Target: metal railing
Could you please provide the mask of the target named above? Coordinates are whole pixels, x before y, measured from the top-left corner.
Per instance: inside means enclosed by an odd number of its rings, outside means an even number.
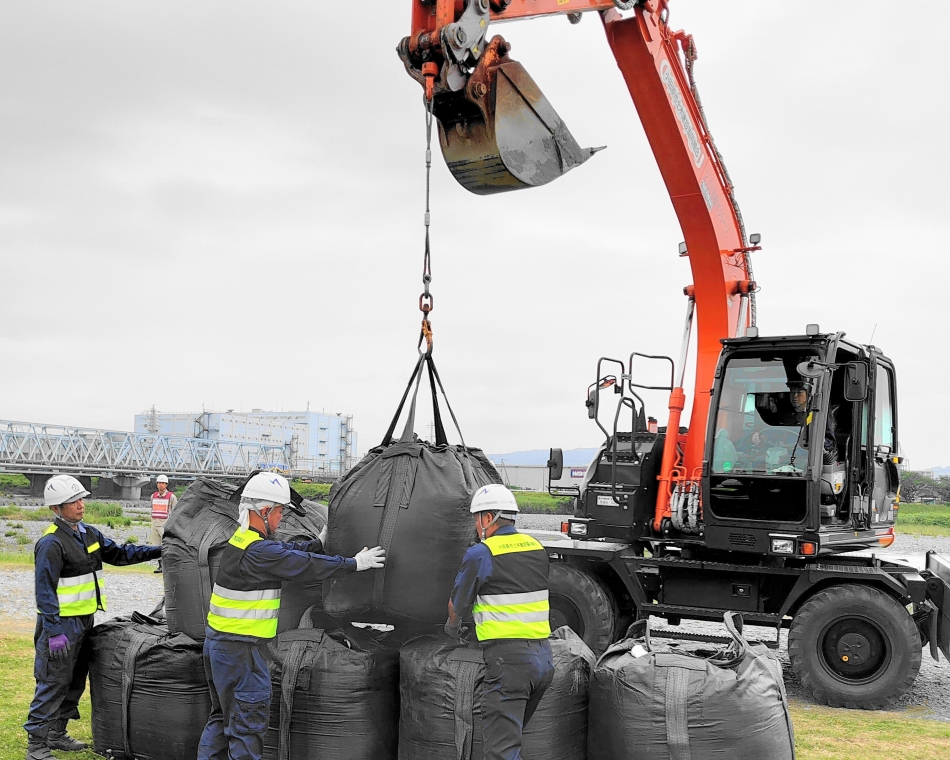
[[[220,441],[191,438],[0,420],[0,471],[29,474],[66,473],[105,477],[164,474],[186,476],[243,476],[256,469],[273,470],[287,473],[291,470],[286,446]]]

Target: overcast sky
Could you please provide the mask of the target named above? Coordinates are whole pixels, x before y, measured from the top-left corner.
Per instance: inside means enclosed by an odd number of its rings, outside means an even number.
[[[405,73],[393,49],[408,31],[410,4],[219,0],[103,1],[0,0],[0,418],[131,430],[134,414],[154,404],[162,411],[313,408],[353,414],[363,452],[382,436],[415,359],[423,234],[424,116],[420,89]],[[762,234],[764,249],[755,260],[761,334],[801,333],[808,321],[879,346],[898,364],[901,445],[913,468],[950,465],[947,274],[950,76],[939,34],[950,26],[950,4],[917,3],[912,12],[881,0],[839,3],[671,0],[671,25],[694,34],[700,55],[696,72],[709,124],[731,173],[748,229]],[[436,359],[468,443],[494,453],[533,448],[592,446],[601,438],[582,405],[599,356],[642,352],[678,355],[689,264],[676,256],[682,233],[596,14],[576,27],[559,18],[497,26],[582,145],[610,146],[585,165],[547,187],[483,199],[460,189],[437,154],[433,172],[433,279]],[[648,411],[664,419],[661,399]]]

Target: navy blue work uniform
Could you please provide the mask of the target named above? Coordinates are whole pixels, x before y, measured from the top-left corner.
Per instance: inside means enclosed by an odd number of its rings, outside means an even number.
[[[260,760],[263,755],[263,738],[268,724],[271,694],[268,643],[276,634],[282,581],[314,582],[324,580],[335,573],[356,571],[356,559],[322,555],[323,547],[319,540],[292,543],[269,540],[253,528],[236,531],[223,552],[211,600],[203,652],[205,673],[210,687],[212,710],[199,744],[198,760]]]
[[[485,665],[482,714],[484,760],[520,760],[523,728],[529,721],[553,678],[554,666],[549,642],[548,559],[546,551],[534,538],[517,532],[513,526],[505,526],[466,552],[451,597],[455,613],[463,618],[474,618],[477,638],[483,650]]]
[[[95,610],[106,610],[106,591],[102,576],[102,563],[123,566],[160,558],[161,547],[129,545],[119,546],[92,526],[79,523],[75,531],[69,523],[57,518],[35,545],[35,591],[37,611],[34,672],[36,690],[24,728],[35,739],[46,740],[51,725],[79,718],[78,703],[84,691],[88,670],[88,652],[83,642],[93,625]],[[65,633],[70,644],[66,658],[50,658],[49,638]]]

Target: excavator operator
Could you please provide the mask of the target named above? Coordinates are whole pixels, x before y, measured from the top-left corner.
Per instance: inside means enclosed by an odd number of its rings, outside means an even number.
[[[809,407],[812,390],[810,383],[796,381],[788,381],[789,399],[798,418],[798,424],[802,425],[804,431],[801,444],[802,448],[808,448],[813,417],[813,412]],[[838,459],[838,450],[835,435],[835,414],[836,408],[829,410],[823,442],[823,464],[834,464]]]

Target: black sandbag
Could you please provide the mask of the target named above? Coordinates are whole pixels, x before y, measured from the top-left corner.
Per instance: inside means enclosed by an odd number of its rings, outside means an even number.
[[[90,661],[89,675],[92,715],[93,748],[97,754],[127,760],[179,760],[196,757],[200,737],[210,713],[210,697],[203,668],[201,643],[182,633],[169,635],[165,626],[155,619],[135,613],[131,618],[116,618],[95,626],[89,635]]]
[[[460,760],[482,760],[481,691],[485,671],[480,647],[460,644],[443,636],[423,636],[410,641],[399,649],[401,710],[399,720],[399,760],[444,760],[451,757]]]
[[[732,760],[795,760],[794,737],[780,665],[774,653],[762,644],[749,644],[741,634],[741,618],[727,612],[726,625],[735,642],[726,649],[712,654],[695,645],[651,641],[647,632],[642,638],[630,637],[611,646],[597,662],[590,686],[589,760],[680,760],[684,758],[728,758]]]
[[[401,705],[399,732],[399,760],[444,760],[451,757],[460,760],[483,760],[482,686],[485,672],[482,649],[476,645],[459,644],[443,636],[423,636],[410,641],[400,649],[400,683]],[[542,698],[523,735],[522,757],[526,760],[587,760],[588,684],[594,661],[594,654],[570,628],[563,627],[552,633],[550,640],[555,668],[554,680]]]
[[[168,519],[162,543],[163,576],[166,615],[170,632],[183,632],[196,639],[203,640],[210,599],[222,551],[239,525],[238,485],[199,477],[184,493]],[[295,628],[302,613],[309,606],[320,603],[322,596],[321,584],[284,583],[277,631]],[[286,509],[274,538],[278,540],[309,540],[315,538],[326,523],[326,506],[304,500],[303,505],[307,513],[303,518]]]
[[[381,645],[373,633],[350,627],[329,630],[313,627],[309,611],[301,619],[301,628],[279,635],[272,646],[274,661],[271,670],[273,689],[269,724],[265,738],[264,760],[296,760],[300,758],[332,758],[336,760],[396,760],[399,705],[398,651]]]
[[[587,760],[589,685],[596,658],[588,646],[571,628],[564,626],[552,632],[550,639],[555,670],[554,677],[523,734],[522,759],[527,760]]]
[[[482,485],[502,482],[496,470],[481,450],[460,445],[448,445],[441,421],[435,387],[438,377],[430,357],[421,357],[382,445],[374,448],[330,489],[328,546],[333,553],[353,556],[364,547],[382,546],[388,554],[384,569],[330,578],[324,585],[324,610],[341,619],[397,624],[405,622],[428,624],[445,622],[447,602],[464,553],[475,537],[469,506],[473,492]],[[420,440],[413,433],[416,399],[414,394],[403,434],[397,442],[391,437],[413,383],[418,387],[425,367],[429,368],[435,418],[436,443]]]

